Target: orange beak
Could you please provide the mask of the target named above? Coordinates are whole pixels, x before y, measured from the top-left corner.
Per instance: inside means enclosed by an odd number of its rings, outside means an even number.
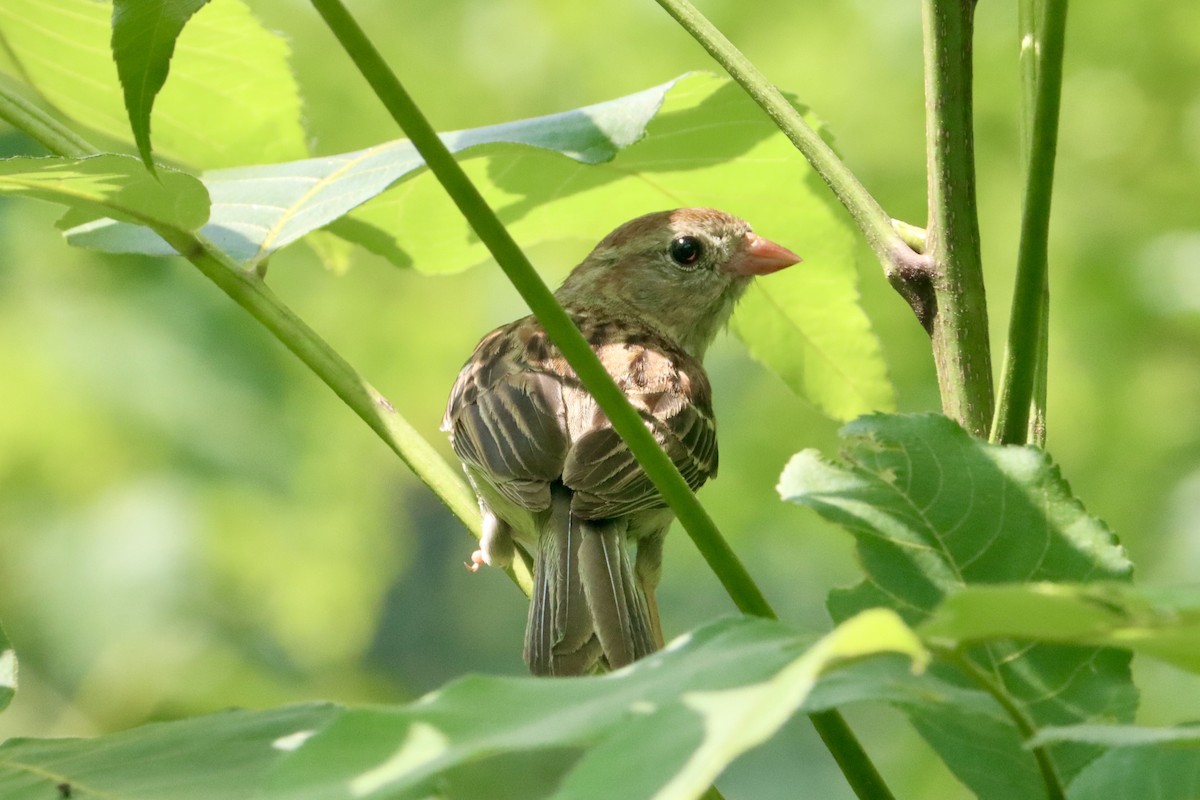
[[[753,276],[769,274],[801,262],[801,258],[788,249],[753,233],[748,233],[745,239],[745,246],[742,253],[733,259],[730,268],[735,273],[744,276]]]

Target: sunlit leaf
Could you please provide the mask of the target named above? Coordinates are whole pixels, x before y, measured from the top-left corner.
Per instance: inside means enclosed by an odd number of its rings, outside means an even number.
[[[831,462],[812,450],[795,455],[782,475],[779,490],[784,499],[811,507],[854,534],[866,579],[853,589],[835,591],[828,602],[835,619],[845,618],[863,608],[882,605],[896,608],[912,625],[924,621],[947,595],[971,584],[1028,581],[1088,581],[1128,579],[1130,565],[1111,532],[1084,510],[1044,451],[1029,447],[996,446],[974,439],[949,419],[936,415],[880,416],[859,419],[842,429],[848,445],[840,462]],[[1129,720],[1137,697],[1130,682],[1128,653],[1097,647],[1002,641],[968,649],[965,656],[990,677],[1039,725]],[[977,758],[970,741],[935,719],[921,729],[951,764]],[[1079,744],[1055,747],[1054,755],[1060,774],[1069,779],[1099,751]]]
[[[186,23],[208,0],[114,0],[112,19],[112,53],[123,90],[125,103],[138,151],[149,168],[153,167],[150,138],[150,120],[155,98],[166,81],[170,60],[175,48],[176,40]]]
[[[289,49],[283,38],[257,23],[242,0],[214,0],[194,15],[176,42],[170,77],[154,104],[154,143],[157,156],[201,168],[270,162],[303,157],[307,153],[298,90],[288,63]],[[113,7],[97,0],[5,0],[0,5],[0,70],[27,84],[65,116],[119,142],[134,142],[111,47]]]

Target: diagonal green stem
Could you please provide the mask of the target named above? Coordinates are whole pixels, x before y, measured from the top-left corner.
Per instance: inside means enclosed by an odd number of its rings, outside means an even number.
[[[925,252],[934,260],[934,292],[936,307],[931,333],[944,413],[977,437],[987,436],[993,412],[993,397],[990,350],[976,202],[972,120],[972,45],[974,0],[923,0],[927,128],[926,132],[930,215]]]
[[[1044,0],[1039,18],[1032,3],[1022,10],[1024,36],[1022,46],[1029,51],[1030,66],[1026,68],[1026,88],[1033,86],[1032,115],[1027,129],[1029,153],[1016,279],[1000,393],[992,440],[1003,443],[1024,443],[1029,435],[1031,405],[1034,409],[1036,429],[1038,404],[1045,408],[1045,369],[1048,316],[1048,235],[1061,89],[1067,6],[1067,0]]]
[[[738,557],[733,552],[670,458],[666,455],[536,271],[430,125],[371,42],[339,0],[311,0],[314,5],[375,92],[504,271],[631,450],[741,611],[758,616],[775,617],[774,612]]]

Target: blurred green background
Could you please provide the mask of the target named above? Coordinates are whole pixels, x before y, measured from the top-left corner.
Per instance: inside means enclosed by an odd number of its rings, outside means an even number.
[[[345,702],[403,702],[468,671],[520,673],[525,601],[501,573],[463,569],[473,544],[461,527],[362,423],[270,337],[182,260],[102,256],[68,248],[52,226],[59,210],[26,201],[0,200],[0,616],[21,657],[21,691],[0,720],[0,736],[89,734],[237,705],[258,707],[316,698]],[[1200,5],[1077,2],[1070,20],[1051,244],[1052,294],[1049,447],[1079,498],[1121,535],[1145,583],[1195,582],[1200,562],[1200,55]],[[716,69],[700,49],[650,0],[566,4],[552,0],[360,0],[349,3],[437,127],[450,130],[552,112],[635,92],[691,69]],[[774,80],[828,121],[845,159],[893,216],[922,225],[925,187],[919,4],[890,0],[739,3],[711,0],[700,6]],[[272,259],[273,288],[450,456],[438,427],[448,387],[479,335],[525,310],[495,268],[431,280],[357,251],[347,274],[333,276],[301,245]],[[777,500],[773,486],[788,456],[807,446],[837,452],[836,424],[801,403],[727,336],[708,358],[722,437],[722,476],[700,495],[784,619],[810,631],[828,628],[823,596],[857,577],[848,536]],[[976,94],[979,197],[995,354],[1006,330],[1021,199],[1016,24],[1012,3],[981,3],[977,13]],[[258,17],[290,39],[314,153],[331,155],[396,137],[397,131],[307,4],[298,0],[251,0]],[[864,302],[882,341],[903,411],[936,409],[937,397],[927,340],[863,247],[859,261]],[[752,797],[794,797],[799,779],[819,798],[850,795],[803,719],[735,765],[728,780]],[[851,708],[849,717],[901,796],[959,797],[961,791],[893,711]],[[661,601],[668,637],[734,609],[681,532],[670,538]],[[1200,714],[1195,686],[1167,669],[1139,663],[1145,722],[1165,723]],[[557,283],[583,251],[538,253],[546,280]],[[41,152],[21,135],[0,126],[0,155]],[[766,233],[803,253],[803,231]]]

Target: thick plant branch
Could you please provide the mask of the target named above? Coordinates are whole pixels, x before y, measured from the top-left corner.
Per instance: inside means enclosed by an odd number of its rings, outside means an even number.
[[[809,162],[849,212],[882,265],[889,282],[910,304],[922,325],[928,330],[933,308],[929,293],[929,260],[914,250],[880,205],[830,147],[804,120],[799,112],[753,63],[687,0],[656,0],[708,52],[767,114]]]
[[[313,4],[390,113],[514,285],[585,386],[589,390],[697,546],[741,612],[774,618],[774,612],[738,557],[733,552],[670,458],[664,453],[644,423],[550,291],[369,40],[339,0],[311,0]]]
[[[933,260],[935,312],[932,322],[933,349],[944,413],[977,437],[987,437],[992,418],[993,397],[989,338],[976,206],[972,119],[972,40],[974,0],[923,0],[929,205],[926,253]]]
[[[481,534],[481,520],[476,500],[462,479],[396,409],[334,350],[274,295],[257,272],[243,269],[197,234],[182,236],[168,230],[155,231],[265,327],[321,379],[385,442],[470,530],[477,539]],[[75,157],[98,154],[99,150],[46,114],[22,101],[13,102],[13,96],[0,84],[0,116],[57,155]],[[532,589],[531,577],[523,562],[515,561],[508,573],[527,595]]]
[[[1049,222],[1060,103],[1067,0],[1044,0],[1039,19],[1031,2],[1022,12],[1022,22],[1030,25],[1023,33],[1022,49],[1030,51],[1022,66],[1027,73],[1024,86],[1033,88],[1032,113],[1027,126],[1029,151],[1016,280],[1000,394],[992,438],[1000,443],[1023,443],[1029,438],[1031,409],[1035,444],[1044,442],[1044,422],[1048,312],[1048,282],[1047,273]],[[1042,410],[1041,438],[1038,442],[1038,409]]]

